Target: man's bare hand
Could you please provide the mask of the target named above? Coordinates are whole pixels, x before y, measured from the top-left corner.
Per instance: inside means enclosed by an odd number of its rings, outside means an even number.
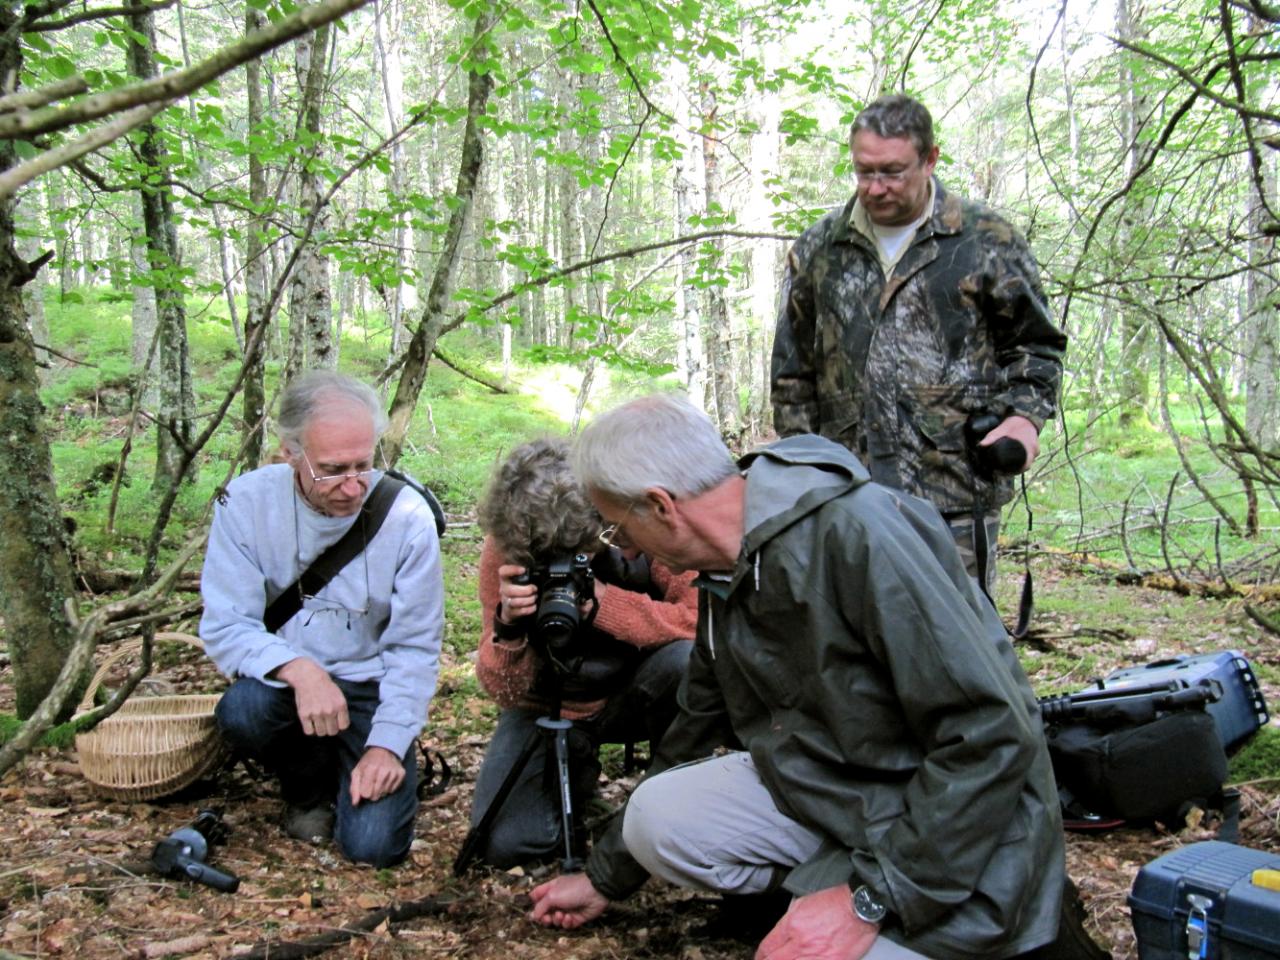
[[[861,921],[852,913],[849,887],[843,884],[800,897],[793,901],[788,911],[762,941],[755,954],[755,960],[858,960],[871,948],[880,927]]]
[[[514,582],[514,578],[525,573],[527,568],[519,565],[505,564],[498,568],[500,605],[499,617],[507,624],[511,624],[524,617],[535,614],[537,605],[537,587],[532,584],[519,584]]]
[[[574,929],[602,915],[610,901],[598,892],[584,873],[574,873],[558,877],[533,889],[530,894],[534,904],[529,919],[546,926],[555,926],[567,929]]]
[[[345,696],[326,671],[314,661],[300,656],[277,669],[275,676],[294,689],[297,711],[304,735],[329,736],[335,735],[349,726],[349,717]]]
[[[1007,436],[1021,443],[1026,451],[1026,460],[1019,472],[1025,472],[1033,463],[1039,452],[1038,431],[1031,421],[1021,416],[1013,415],[1008,417],[983,437],[979,442],[979,446],[986,447]]]
[[[368,748],[352,771],[350,782],[350,795],[352,806],[358,806],[362,800],[376,801],[394,792],[400,787],[405,775],[403,764],[392,752],[384,748],[375,746]]]

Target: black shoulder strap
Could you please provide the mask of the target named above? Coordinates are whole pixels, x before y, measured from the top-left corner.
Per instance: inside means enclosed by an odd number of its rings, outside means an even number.
[[[433,515],[438,536],[443,537],[446,530],[446,519],[444,510],[432,491],[407,474],[395,469],[390,469],[385,472],[385,476],[391,477],[416,490],[426,502]]]
[[[353,559],[361,553],[367,543],[376,534],[405,482],[385,474],[366,499],[356,522],[351,525],[343,536],[325,551],[288,587],[267,607],[263,617],[264,625],[269,632],[275,633],[301,609],[303,594],[315,595]]]

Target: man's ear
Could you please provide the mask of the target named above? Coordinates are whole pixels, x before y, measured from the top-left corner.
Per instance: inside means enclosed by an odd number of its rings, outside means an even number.
[[[666,489],[658,487],[652,487],[645,490],[644,498],[651,514],[665,522],[669,522],[674,515],[675,507],[675,497]]]

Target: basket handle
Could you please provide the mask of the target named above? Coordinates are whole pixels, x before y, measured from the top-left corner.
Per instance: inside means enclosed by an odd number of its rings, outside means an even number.
[[[102,682],[113,667],[124,658],[140,652],[142,647],[142,637],[136,636],[122,641],[113,652],[105,658],[89,682],[82,699],[75,712],[73,719],[80,717],[92,708],[95,695]],[[203,651],[203,643],[199,638],[191,634],[182,632],[155,632],[154,641],[169,640],[184,643],[197,649]]]

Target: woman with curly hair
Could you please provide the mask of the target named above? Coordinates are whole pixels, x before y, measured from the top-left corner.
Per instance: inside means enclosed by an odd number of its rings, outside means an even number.
[[[484,610],[476,670],[481,684],[502,710],[478,776],[471,815],[473,828],[485,815],[534,732],[537,718],[556,714],[574,722],[569,736],[572,807],[578,813],[593,794],[600,771],[600,744],[649,741],[651,752],[676,712],[675,694],[686,665],[697,622],[697,594],[692,573],[678,575],[659,563],[603,543],[604,524],[571,470],[569,442],[560,438],[540,438],[519,446],[498,467],[479,509],[479,522],[486,533],[480,564],[479,596]],[[476,856],[499,868],[554,859],[563,849],[558,777],[549,737],[542,738],[491,821]],[[583,584],[594,597],[584,602],[572,637],[542,635],[538,628],[539,584],[550,566],[566,570],[576,556],[590,556],[590,573]],[[578,587],[573,577],[556,585]]]

